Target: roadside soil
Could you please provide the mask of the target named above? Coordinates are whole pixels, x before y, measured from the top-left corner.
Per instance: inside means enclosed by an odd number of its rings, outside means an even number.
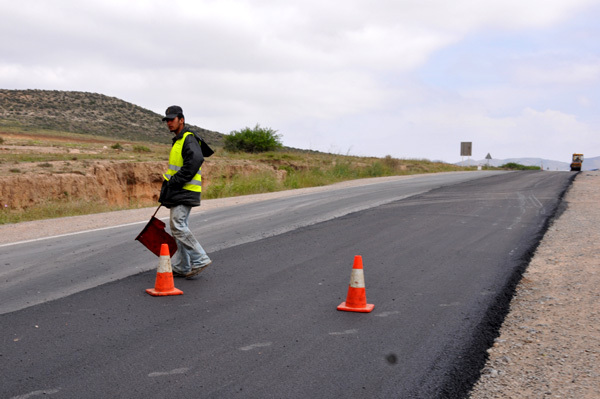
[[[550,226],[522,278],[495,343],[488,351],[489,358],[478,381],[470,394],[470,399],[511,398],[557,398],[590,399],[599,397],[600,387],[600,288],[600,275],[598,268],[600,261],[600,172],[580,172],[565,197],[566,209]],[[0,226],[0,245],[9,243],[132,223],[142,223],[150,218],[156,208],[139,209]],[[413,178],[415,176],[400,176],[345,182],[337,185],[214,200],[203,200],[201,205],[192,212],[201,212],[209,209],[330,189],[337,186],[349,186],[384,180]],[[168,218],[168,209],[161,208],[157,217]]]

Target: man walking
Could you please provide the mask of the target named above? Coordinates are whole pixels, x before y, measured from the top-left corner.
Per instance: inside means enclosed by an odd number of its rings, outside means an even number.
[[[171,106],[167,108],[165,116],[162,120],[166,122],[168,128],[174,134],[172,147],[170,153],[168,171],[163,175],[164,179],[159,199],[160,203],[170,209],[170,229],[178,247],[172,263],[173,276],[178,277],[192,278],[205,269],[212,262],[202,247],[188,227],[188,220],[191,208],[200,205],[201,189],[201,166],[204,159],[198,139],[186,126],[182,108],[178,106]]]

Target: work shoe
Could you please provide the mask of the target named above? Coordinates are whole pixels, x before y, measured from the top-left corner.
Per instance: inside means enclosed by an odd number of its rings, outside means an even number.
[[[185,273],[183,273],[173,270],[172,269],[172,273],[173,277],[185,277],[188,275]]]
[[[193,268],[190,272],[185,275],[186,280],[187,279],[190,279],[196,276],[208,267],[212,262],[212,260],[209,260],[206,264],[202,266],[197,268]]]

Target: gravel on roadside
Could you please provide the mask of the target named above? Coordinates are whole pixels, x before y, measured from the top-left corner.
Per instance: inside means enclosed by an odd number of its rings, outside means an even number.
[[[488,350],[489,358],[469,397],[473,399],[512,398],[558,398],[587,399],[600,398],[600,263],[600,172],[579,172],[565,198],[567,208],[550,226],[537,249],[518,286],[509,311],[492,348]]]

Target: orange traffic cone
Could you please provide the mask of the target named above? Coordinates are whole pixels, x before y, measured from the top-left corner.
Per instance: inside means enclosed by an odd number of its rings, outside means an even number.
[[[171,265],[169,248],[168,244],[162,244],[161,247],[159,261],[155,284],[155,288],[146,289],[147,293],[153,296],[161,296],[180,295],[184,292],[174,287],[174,282]]]
[[[337,309],[342,311],[363,312],[370,312],[374,309],[374,304],[367,304],[366,297],[366,293],[363,270],[362,257],[358,255],[354,257],[354,263],[353,267],[346,301],[340,304]]]

